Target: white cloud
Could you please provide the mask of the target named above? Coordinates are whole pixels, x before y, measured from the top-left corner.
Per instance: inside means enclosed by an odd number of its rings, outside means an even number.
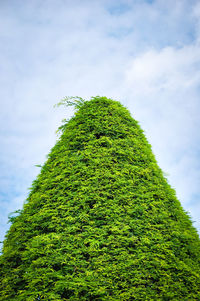
[[[134,94],[142,94],[147,95],[164,91],[168,93],[176,91],[180,89],[185,90],[192,88],[197,85],[200,81],[200,69],[196,67],[200,65],[200,45],[190,45],[182,48],[165,47],[160,50],[151,49],[137,57],[131,62],[130,67],[127,71],[126,74],[128,85],[132,87]]]

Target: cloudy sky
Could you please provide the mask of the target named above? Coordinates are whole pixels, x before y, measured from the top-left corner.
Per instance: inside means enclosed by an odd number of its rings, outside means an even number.
[[[70,109],[54,109],[53,105],[66,96],[80,96],[87,99],[97,95],[111,97],[122,102],[130,110],[133,117],[138,120],[151,144],[159,165],[167,175],[170,184],[175,189],[184,209],[190,213],[195,226],[200,231],[200,130],[200,2],[191,0],[148,0],[28,0],[0,0],[0,85],[1,119],[0,130],[1,134],[0,161],[1,170],[0,179],[0,241],[8,228],[8,213],[21,208],[26,198],[33,180],[39,172],[38,164],[43,164],[47,155],[57,139],[55,132],[63,118],[69,118],[74,112]]]

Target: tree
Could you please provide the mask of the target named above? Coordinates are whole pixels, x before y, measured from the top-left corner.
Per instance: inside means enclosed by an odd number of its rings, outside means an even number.
[[[163,174],[139,125],[131,116],[128,110],[118,102],[104,97],[94,97],[88,102],[80,98],[66,99],[67,104],[76,106],[75,116],[61,126],[61,137],[51,151],[37,178],[33,183],[30,193],[22,210],[15,216],[11,218],[12,224],[4,242],[3,253],[0,260],[0,273],[1,277],[0,300],[57,300],[162,300],[200,300],[200,241],[196,230],[193,226],[189,216],[183,209],[175,194]]]

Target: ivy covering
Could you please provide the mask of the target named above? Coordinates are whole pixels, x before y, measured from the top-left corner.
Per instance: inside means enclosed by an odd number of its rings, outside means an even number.
[[[63,101],[76,107],[76,114],[60,128],[62,135],[51,151],[37,178],[33,183],[30,193],[22,210],[16,215],[10,218],[12,223],[4,241],[3,252],[0,258],[0,274],[1,278],[0,291],[0,301],[71,300],[103,300],[107,301],[128,300],[176,300],[184,301],[200,300],[200,240],[188,214],[184,211],[173,190],[167,182],[138,123],[132,118],[128,110],[118,102],[104,97],[93,97],[89,102],[77,97]]]

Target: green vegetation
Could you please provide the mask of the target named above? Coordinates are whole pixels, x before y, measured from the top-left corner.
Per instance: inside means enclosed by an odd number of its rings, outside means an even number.
[[[64,100],[69,105],[74,104],[76,108],[75,116],[60,127],[61,135],[59,140],[53,148],[33,185],[28,198],[22,210],[15,216],[11,217],[12,224],[4,242],[3,253],[0,259],[0,301],[10,300],[30,301],[41,300],[92,300],[143,300],[177,300],[184,301],[200,300],[200,242],[197,232],[176,197],[175,192],[169,185],[157,163],[149,145],[139,125],[131,116],[128,110],[118,102],[104,97],[95,97],[88,101],[78,98]]]

